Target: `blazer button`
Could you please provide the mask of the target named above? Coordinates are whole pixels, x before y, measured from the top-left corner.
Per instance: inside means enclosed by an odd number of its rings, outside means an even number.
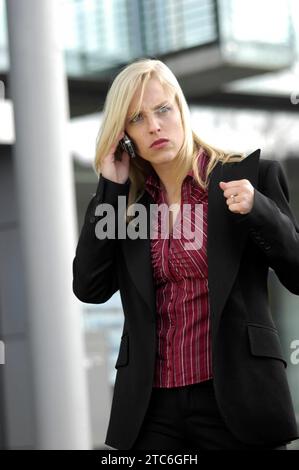
[[[94,223],[96,219],[95,216],[91,216],[90,219],[90,223]]]

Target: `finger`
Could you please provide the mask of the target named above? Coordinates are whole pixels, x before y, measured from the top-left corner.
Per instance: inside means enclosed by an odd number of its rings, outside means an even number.
[[[238,213],[242,213],[243,208],[241,204],[239,203],[228,204],[228,208],[231,212]]]
[[[124,136],[125,135],[123,130],[119,135],[118,137],[118,141],[119,143],[119,139],[120,141]]]
[[[238,185],[234,185],[234,186],[227,187],[223,187],[221,188],[223,191],[223,195],[226,197],[228,197],[233,194],[238,194],[243,190],[242,186]]]
[[[238,200],[238,196],[233,197],[235,198],[229,197],[226,199],[226,204],[230,206],[231,205],[235,204],[239,204],[241,203],[241,199],[239,198]]]
[[[234,187],[239,187],[243,185],[243,180],[234,180],[232,181],[226,182],[222,182],[222,180],[219,184],[220,186],[223,190]]]
[[[244,194],[241,192],[241,188],[231,188],[233,189],[225,190],[223,194],[225,198],[231,198],[231,196],[235,196],[235,198],[240,197]]]
[[[111,149],[111,153],[114,153],[118,145],[120,140],[124,137],[124,132],[122,131],[118,136],[116,141],[115,142],[112,146]]]
[[[239,179],[241,180],[233,180],[226,182],[221,181],[219,184],[222,185],[226,185],[226,187],[228,187],[232,185],[238,185],[243,184],[249,180]]]

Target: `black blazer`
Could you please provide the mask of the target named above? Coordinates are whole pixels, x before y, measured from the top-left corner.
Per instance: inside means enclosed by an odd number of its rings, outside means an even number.
[[[299,295],[299,227],[290,209],[287,182],[280,164],[276,161],[260,159],[259,148],[240,163],[218,163],[212,172],[208,192],[208,280],[211,320],[213,371],[215,395],[223,418],[234,435],[243,442],[255,445],[288,442],[298,437],[293,407],[285,372],[286,362],[283,356],[277,330],[272,318],[268,303],[267,278],[269,266],[275,271],[282,284],[292,293]],[[95,216],[96,205],[104,202],[116,205],[118,195],[128,195],[130,181],[124,184],[113,183],[101,176],[95,195],[89,203],[73,263],[73,291],[81,301],[91,303],[105,303],[119,288],[125,317],[118,358],[115,366],[117,370],[109,425],[105,443],[118,449],[130,449],[137,437],[150,400],[154,372],[156,345],[156,318],[155,293],[150,254],[150,239],[96,239],[95,226],[100,217]],[[251,213],[244,215],[231,213],[218,182],[247,178],[255,188],[254,204]],[[138,202],[148,207],[152,200],[146,191]]]

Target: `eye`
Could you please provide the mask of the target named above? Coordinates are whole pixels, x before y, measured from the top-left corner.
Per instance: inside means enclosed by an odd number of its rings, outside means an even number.
[[[130,121],[132,123],[134,123],[140,121],[142,119],[142,115],[141,114],[137,114],[137,115],[133,117]]]
[[[171,110],[171,107],[169,106],[161,106],[163,107],[159,108],[159,112],[162,113],[166,113],[166,112]]]

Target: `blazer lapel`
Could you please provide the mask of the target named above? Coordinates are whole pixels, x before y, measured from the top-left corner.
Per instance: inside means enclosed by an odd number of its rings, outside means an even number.
[[[234,219],[243,216],[231,213],[227,207],[223,193],[219,186],[219,181],[228,181],[240,179],[248,179],[255,188],[257,184],[260,150],[258,149],[241,162],[222,165],[218,163],[212,172],[208,192],[208,246],[207,250],[208,262],[208,280],[213,337],[216,337],[220,316],[237,274],[243,247],[247,236],[247,232],[239,228],[237,224],[232,223]],[[127,268],[138,293],[146,303],[151,320],[155,323],[156,317],[155,289],[151,262],[150,233],[150,203],[154,202],[146,191],[138,203],[144,204],[147,210],[147,237],[143,239],[139,238],[132,240],[128,237],[122,242],[123,250]]]
[[[207,248],[208,264],[208,282],[213,341],[217,334],[221,314],[236,278],[244,246],[248,235],[248,231],[238,224],[233,223],[238,219],[247,215],[235,214],[228,209],[223,192],[219,186],[220,181],[228,182],[233,180],[248,179],[254,187],[257,187],[258,177],[258,168],[260,153],[260,149],[258,149],[242,161],[223,165],[220,163],[215,167],[210,179],[208,198],[208,244]]]

